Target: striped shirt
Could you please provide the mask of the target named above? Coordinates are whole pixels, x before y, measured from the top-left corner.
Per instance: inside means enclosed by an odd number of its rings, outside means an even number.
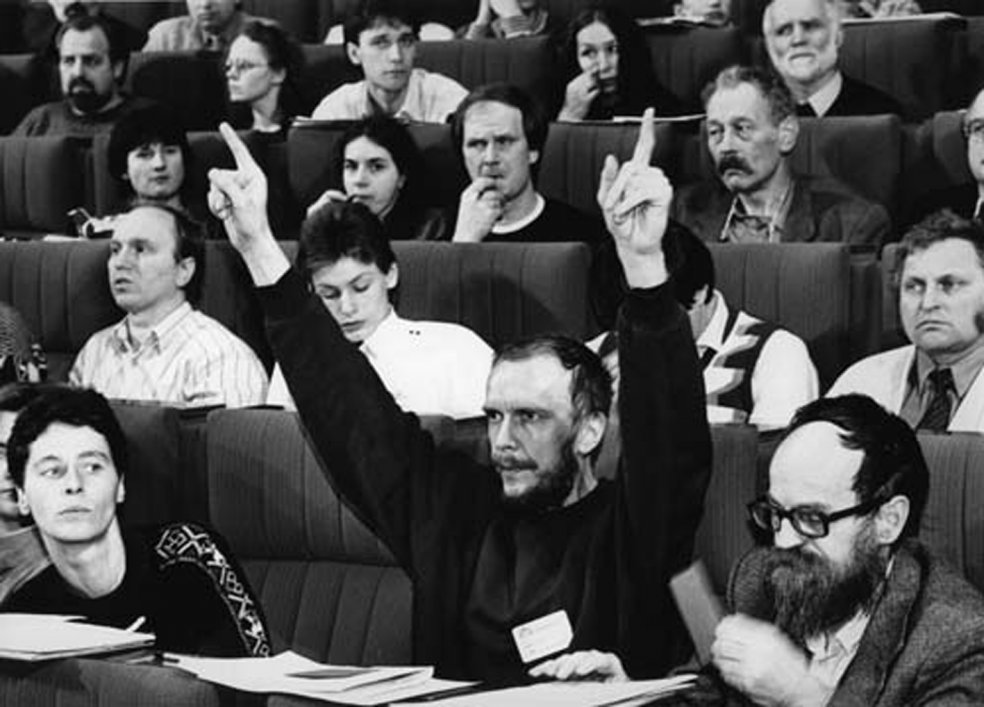
[[[130,340],[128,318],[94,334],[79,353],[69,375],[70,384],[93,388],[110,398],[151,401],[191,407],[222,405],[237,407],[262,404],[266,396],[268,380],[263,366],[251,348],[217,321],[193,309],[186,301],[155,326],[145,341],[136,348]]]

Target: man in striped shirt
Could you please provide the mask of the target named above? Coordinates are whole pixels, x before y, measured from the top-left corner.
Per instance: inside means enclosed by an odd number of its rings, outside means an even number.
[[[183,212],[163,204],[141,203],[119,219],[112,238],[108,263],[109,284],[115,301],[127,314],[123,320],[94,334],[79,353],[69,375],[71,384],[94,388],[109,398],[152,401],[190,407],[221,405],[238,407],[264,403],[268,380],[262,364],[251,348],[217,321],[191,307],[200,287],[204,251],[199,228]]]

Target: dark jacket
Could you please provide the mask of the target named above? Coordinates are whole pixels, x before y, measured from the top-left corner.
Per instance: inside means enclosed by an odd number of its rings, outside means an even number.
[[[823,117],[836,116],[848,116],[890,114],[903,115],[902,105],[897,100],[881,90],[846,75],[842,74],[843,80],[842,88],[834,102]]]
[[[502,482],[496,472],[459,453],[437,449],[414,415],[401,412],[363,355],[343,337],[335,321],[294,270],[273,286],[260,289],[268,336],[313,445],[323,459],[328,480],[358,516],[387,545],[413,581],[414,660],[435,665],[440,676],[519,682],[526,672],[512,643],[511,628],[563,608],[574,630],[572,649],[617,650],[633,676],[660,676],[680,658],[679,645],[687,641],[666,586],[669,577],[689,561],[710,472],[710,444],[700,375],[687,319],[668,286],[629,293],[618,323],[623,385],[621,396],[622,466],[615,482],[602,482],[576,504],[531,514],[510,513],[501,504]]]
[[[888,239],[891,231],[889,217],[884,207],[859,196],[842,183],[830,177],[805,177],[795,176],[792,200],[782,229],[784,242],[844,242],[852,245],[879,246]],[[674,199],[672,216],[707,242],[718,242],[734,197],[718,179],[684,187]]]

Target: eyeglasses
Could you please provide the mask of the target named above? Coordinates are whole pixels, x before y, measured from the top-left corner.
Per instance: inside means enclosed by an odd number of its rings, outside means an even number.
[[[962,132],[966,139],[978,142],[984,141],[984,119],[975,119],[965,122],[962,126]]]
[[[794,530],[802,536],[811,539],[825,538],[829,533],[830,523],[852,516],[864,515],[877,508],[884,502],[884,498],[877,494],[873,498],[863,503],[832,513],[827,513],[809,508],[799,507],[788,509],[781,506],[768,496],[760,498],[747,504],[748,513],[753,522],[762,529],[778,534],[783,519],[788,519]]]
[[[258,68],[265,68],[269,66],[268,64],[251,62],[243,60],[238,61],[231,61],[226,63],[224,68],[225,68],[226,73],[231,73],[240,74]]]

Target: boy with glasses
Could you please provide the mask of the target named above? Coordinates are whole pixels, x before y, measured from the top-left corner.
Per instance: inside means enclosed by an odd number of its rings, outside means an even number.
[[[358,120],[372,115],[383,114],[409,121],[443,123],[467,94],[467,90],[451,78],[414,67],[418,36],[418,25],[404,5],[396,0],[364,0],[359,9],[346,23],[344,32],[347,56],[353,64],[362,68],[365,80],[342,85],[323,99],[313,112],[312,118],[318,120]]]

